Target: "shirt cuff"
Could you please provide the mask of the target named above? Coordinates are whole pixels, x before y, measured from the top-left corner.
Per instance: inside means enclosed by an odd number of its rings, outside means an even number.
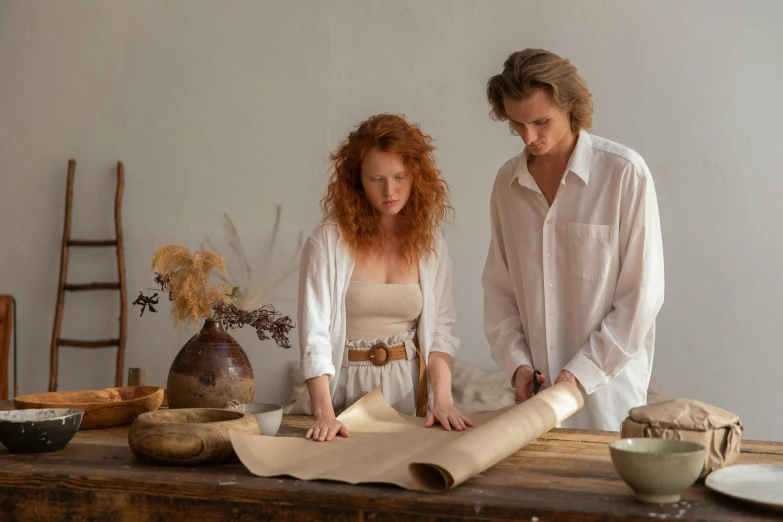
[[[572,373],[578,380],[584,389],[586,394],[591,394],[601,386],[607,383],[609,379],[607,374],[585,355],[580,352],[568,363],[564,369]]]
[[[527,365],[533,368],[532,362],[526,354],[520,350],[516,349],[509,349],[503,357],[503,358],[499,363],[501,367],[506,373],[512,388],[515,386],[514,377],[516,370],[523,365]]]
[[[303,381],[323,375],[328,374],[331,381],[335,374],[335,368],[330,358],[316,357],[306,357],[302,359],[300,366],[300,373]]]
[[[453,357],[455,356],[457,351],[459,347],[459,340],[455,338],[452,338],[450,343],[447,339],[435,337],[432,345],[430,349],[430,353],[435,352],[445,353]]]

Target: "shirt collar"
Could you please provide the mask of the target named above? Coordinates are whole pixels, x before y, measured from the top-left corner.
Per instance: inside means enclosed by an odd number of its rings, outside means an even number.
[[[571,172],[581,178],[586,185],[589,180],[591,152],[592,151],[591,136],[587,131],[581,129],[576,146],[567,166],[566,172]],[[511,184],[518,179],[521,186],[534,190],[538,190],[538,186],[529,171],[527,165],[527,161],[529,154],[527,147],[525,147],[516,166],[514,174],[511,179]]]

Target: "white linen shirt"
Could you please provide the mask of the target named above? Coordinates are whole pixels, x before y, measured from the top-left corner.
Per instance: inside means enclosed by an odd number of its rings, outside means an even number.
[[[301,258],[298,307],[298,324],[301,358],[301,378],[305,380],[326,374],[330,376],[330,392],[333,397],[341,368],[345,359],[346,329],[345,296],[355,264],[355,260],[340,236],[339,227],[333,223],[326,223],[317,227],[305,243]],[[459,347],[459,340],[450,333],[456,318],[452,295],[452,267],[445,240],[438,233],[434,247],[436,254],[428,256],[418,262],[419,276],[422,293],[422,312],[417,324],[419,348],[426,362],[431,352],[442,352],[454,356]]]
[[[492,356],[512,380],[515,370],[524,363],[542,372],[546,379],[544,387],[551,385],[563,369],[570,371],[586,389],[585,407],[562,424],[562,427],[618,431],[630,408],[646,403],[654,351],[655,319],[664,299],[664,267],[660,223],[653,181],[643,158],[627,147],[581,131],[551,208],[527,167],[528,149],[502,166],[497,175],[490,200],[492,237],[482,279],[485,294],[484,325]]]

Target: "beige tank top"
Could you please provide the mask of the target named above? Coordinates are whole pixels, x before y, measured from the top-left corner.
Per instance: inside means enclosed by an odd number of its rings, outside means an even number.
[[[351,281],[348,287],[345,300],[347,333],[347,340],[371,340],[385,338],[404,333],[415,327],[422,310],[422,292],[419,284],[387,284],[356,282]]]

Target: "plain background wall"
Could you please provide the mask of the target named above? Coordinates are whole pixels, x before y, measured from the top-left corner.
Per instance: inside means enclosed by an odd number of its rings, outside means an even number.
[[[494,370],[483,334],[480,276],[489,239],[488,197],[497,168],[521,150],[521,141],[489,118],[483,85],[511,52],[527,47],[544,47],[572,59],[594,95],[595,133],[636,149],[647,160],[658,190],[666,261],[666,301],[659,317],[655,377],[667,395],[700,399],[738,413],[746,426],[745,438],[783,440],[780,373],[783,366],[781,310],[783,247],[777,233],[782,224],[781,136],[783,68],[783,3],[776,1],[394,1],[68,1],[0,0],[0,293],[14,293],[19,303],[20,393],[46,391],[63,219],[67,159],[77,159],[73,238],[111,238],[116,160],[126,163],[124,223],[129,301],[151,284],[150,261],[155,248],[171,242],[199,248],[207,232],[218,247],[227,245],[223,214],[233,217],[256,271],[284,269],[300,229],[308,233],[321,217],[318,204],[327,181],[328,153],[355,123],[376,112],[402,112],[436,139],[438,163],[450,183],[458,219],[446,232],[455,268],[461,359]],[[165,302],[161,314],[141,317],[130,308],[126,367],[144,366],[149,383],[164,385],[169,365],[192,331],[173,331]],[[115,292],[67,296],[63,337],[102,338],[115,334],[118,308]],[[257,400],[282,401],[287,397],[287,364],[299,354],[256,339],[247,329],[236,336],[250,355],[257,378]],[[61,354],[60,389],[103,387],[113,384],[114,352],[64,349]],[[116,276],[112,249],[72,250],[69,281],[111,280]],[[283,235],[278,258],[263,266],[264,247],[278,203],[283,205]],[[281,288],[280,310],[295,316],[296,279]]]

